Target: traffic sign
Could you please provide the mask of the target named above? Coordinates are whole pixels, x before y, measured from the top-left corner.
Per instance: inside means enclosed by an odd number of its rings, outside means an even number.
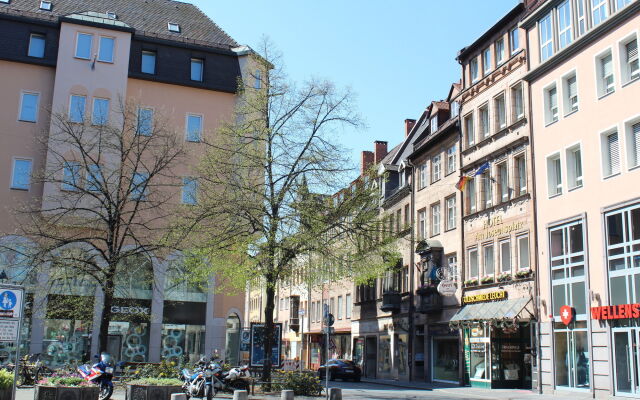
[[[19,324],[19,320],[13,319],[0,319],[0,342],[13,342],[17,341],[18,336]]]
[[[304,309],[300,309],[298,312],[298,313],[300,316],[304,316],[305,315],[305,311]]]
[[[4,288],[0,287],[0,318],[14,318],[19,319],[21,316],[23,297],[23,291],[19,289],[12,289]]]
[[[335,321],[334,315],[329,313],[327,316],[326,320],[326,324],[329,326],[333,326]]]

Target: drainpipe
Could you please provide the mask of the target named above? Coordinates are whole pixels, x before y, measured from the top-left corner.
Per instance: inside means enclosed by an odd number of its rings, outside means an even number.
[[[411,214],[410,219],[410,265],[409,272],[410,276],[409,281],[409,310],[408,314],[409,324],[409,340],[408,344],[409,356],[409,380],[414,381],[414,367],[415,360],[414,345],[415,325],[414,320],[415,308],[414,299],[415,301],[414,290],[414,264],[415,260],[414,249],[414,232],[413,225],[415,202],[415,167],[409,159],[407,159],[407,163],[411,168],[411,181],[410,210]]]

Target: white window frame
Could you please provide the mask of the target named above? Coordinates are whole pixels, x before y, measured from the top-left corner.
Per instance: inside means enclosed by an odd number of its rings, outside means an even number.
[[[587,30],[587,24],[586,11],[585,0],[576,0],[576,9],[575,11],[577,24],[575,30],[575,36],[578,37],[582,36]]]
[[[544,62],[555,54],[554,40],[553,27],[553,14],[554,13],[550,12],[547,14],[538,21],[538,28],[540,56],[540,63]],[[543,35],[543,25],[545,27],[544,32],[549,34],[544,36]],[[544,49],[548,49],[547,53]]]
[[[455,172],[457,168],[457,146],[458,145],[454,144],[447,149],[447,156],[446,175],[448,175]]]
[[[608,0],[590,0],[591,20],[592,28],[596,27],[607,19],[609,15],[608,10]],[[596,22],[596,14],[597,10],[600,20]]]
[[[530,244],[529,235],[529,233],[521,234],[516,236],[517,250],[517,269],[522,270],[531,268],[531,257]],[[526,238],[527,242],[527,247],[526,245],[527,253],[527,262],[526,266],[523,266],[522,259],[522,253],[521,249],[522,243],[521,241]]]
[[[92,55],[93,43],[94,34],[83,32],[77,32],[76,37],[76,45],[74,55],[75,58],[85,60],[90,60]],[[81,36],[86,36],[90,38],[90,45],[88,51],[88,56],[86,57],[83,56],[78,54],[80,39]]]
[[[513,271],[512,252],[511,240],[508,238],[500,241],[499,240],[500,269],[499,274],[512,274]],[[505,248],[505,244],[509,254],[506,258],[504,252]],[[505,257],[508,262],[508,270],[505,270]],[[494,257],[495,259],[495,254]]]
[[[430,208],[431,232],[432,237],[441,234],[441,206],[440,201],[431,205]]]
[[[623,162],[622,155],[620,131],[616,126],[599,133],[600,135],[602,175],[603,179],[607,179],[618,175],[621,173],[621,169]],[[617,147],[614,149],[610,147],[609,139],[612,134],[617,134]],[[618,164],[616,169],[611,156],[617,152],[618,160]]]
[[[445,198],[446,210],[447,213],[446,218],[446,231],[452,230],[456,228],[457,211],[456,208],[457,198],[455,194]]]
[[[567,116],[578,111],[579,111],[579,91],[577,71],[573,70],[563,75],[561,79],[562,83],[563,116]],[[575,79],[575,93],[572,94],[570,90],[570,82],[569,82],[572,78]]]
[[[512,106],[512,118],[513,122],[517,121],[524,118],[525,114],[525,105],[524,86],[522,82],[517,83],[517,84],[510,87],[510,95],[511,95],[510,99]],[[520,113],[518,110],[517,93],[519,93],[520,105]]]
[[[558,49],[561,50],[568,46],[572,43],[573,39],[572,7],[571,0],[566,0],[560,4],[556,8],[557,15],[556,17],[558,37]],[[566,19],[562,20],[562,7],[568,7],[568,22]],[[563,23],[567,23],[566,27]],[[565,19],[567,16],[565,14]]]
[[[192,113],[187,113],[185,120],[185,141],[193,143],[197,143],[201,142],[203,138],[204,124],[204,115],[200,114]],[[189,125],[189,121],[190,117],[196,117],[200,118],[200,130],[198,138],[194,141],[190,136]]]
[[[640,114],[624,121],[625,142],[627,166],[627,170],[637,169],[640,165],[640,130],[634,136],[633,127],[635,124],[640,128]]]
[[[517,173],[518,180],[514,184],[517,190],[517,195],[520,196],[527,193],[528,180],[527,171],[527,161],[526,154],[523,152],[514,156],[514,169]],[[522,175],[519,166],[519,160],[522,160],[524,164],[524,182],[522,179]],[[524,183],[524,187],[522,184],[520,183]]]
[[[431,183],[433,183],[439,181],[442,177],[442,154],[440,153],[435,155],[431,158]]]
[[[30,191],[31,187],[31,179],[33,171],[33,159],[28,157],[12,157],[12,167],[10,185],[10,189],[15,190],[26,191]],[[28,183],[24,187],[19,185],[15,185],[16,163],[18,161],[25,161],[29,162]]]
[[[622,87],[640,79],[640,55],[638,52],[639,36],[637,30],[618,41],[618,48],[620,71],[621,81]],[[636,45],[636,55],[629,61],[627,49],[627,45],[635,41]],[[635,67],[631,66],[635,64]]]
[[[437,132],[438,128],[438,115],[436,114],[430,118],[430,133],[434,133]]]
[[[427,173],[428,171],[427,166],[427,162],[425,159],[424,163],[421,164],[419,168],[419,177],[418,175],[419,180],[419,184],[418,186],[419,190],[423,189],[427,187],[428,177]]]
[[[53,6],[52,1],[48,0],[41,0],[40,2],[39,9],[42,10],[47,11],[51,11]]]
[[[475,139],[475,126],[474,113],[470,112],[463,117],[464,130],[465,134],[465,143],[467,148],[474,146],[476,142]]]
[[[491,45],[482,51],[483,69],[483,75],[486,76],[492,69]]]
[[[516,26],[509,31],[509,38],[510,54],[513,55],[519,51],[520,50],[519,39],[519,28]]]
[[[495,118],[494,116],[495,122],[495,128],[494,128],[496,132],[503,130],[507,127],[507,113],[506,96],[504,92],[503,92],[493,98],[494,110]],[[499,105],[501,99],[502,109]]]
[[[478,123],[479,129],[482,139],[483,140],[489,137],[491,133],[490,120],[491,120],[490,115],[490,110],[489,103],[487,102],[483,104],[478,108],[478,116],[479,114]],[[484,120],[483,115],[486,115],[486,121]]]
[[[553,124],[559,120],[558,88],[555,81],[543,88],[543,93],[544,115],[544,120],[545,126]],[[555,105],[553,104],[552,99],[552,92],[555,91]]]
[[[114,63],[115,58],[116,46],[116,38],[111,36],[99,36],[98,43],[99,48],[98,49],[98,54],[97,61],[105,63]],[[111,40],[113,44],[111,51],[110,59],[102,59],[103,40],[107,39],[105,40]]]
[[[495,61],[495,63],[496,67],[502,64],[506,59],[505,53],[506,53],[504,37],[497,39],[494,45]],[[499,44],[501,44],[501,50],[500,52],[500,48]]]
[[[476,246],[472,246],[474,247],[467,248],[467,253],[468,271],[468,277],[471,279],[477,279],[479,280],[481,274],[480,273],[480,260],[478,252],[478,247]],[[476,265],[476,270],[477,270],[476,274],[472,274],[472,261],[471,263],[472,256],[471,258],[472,253],[475,253]]]
[[[484,173],[480,175],[482,186],[482,192],[483,196],[482,201],[483,209],[491,208],[494,204],[494,198],[493,183],[491,179],[491,167],[484,172]]]
[[[615,71],[616,71],[615,60],[613,56],[613,51],[611,47],[609,47],[595,56],[595,73],[597,93],[598,98],[603,98],[615,92],[616,88],[616,84]],[[605,75],[603,60],[608,57],[611,57],[611,75]],[[611,82],[607,83],[608,76],[611,76]]]
[[[477,56],[472,59],[471,59],[469,64],[470,74],[470,78],[472,83],[476,82],[480,79],[479,68],[478,56]]]
[[[560,152],[556,152],[546,157],[547,174],[548,192],[548,197],[551,198],[562,195],[564,191],[563,184],[564,178],[563,180],[562,161]]]
[[[495,278],[496,272],[496,250],[495,246],[493,242],[484,243],[481,247],[482,249],[482,264],[483,276],[494,276]],[[491,249],[492,257],[492,264],[493,271],[489,273],[487,270],[487,250]]]
[[[424,208],[418,211],[418,235],[419,239],[426,239],[427,237],[426,214],[426,208]]]
[[[39,92],[31,91],[22,91],[20,98],[20,105],[18,115],[18,121],[22,122],[37,123],[39,114],[39,106],[41,94]],[[22,119],[22,113],[24,105],[24,99],[25,95],[30,96],[36,96],[37,98],[35,108],[36,106],[34,120]]]
[[[510,200],[511,196],[510,183],[509,177],[508,159],[496,164],[496,166],[498,185],[500,189],[498,194],[500,202],[506,202]],[[506,175],[506,179],[503,178],[501,171],[501,168]]]
[[[351,293],[349,293],[345,295],[345,319],[351,319],[352,315],[352,297]]]
[[[567,177],[567,185],[569,191],[583,187],[584,182],[583,153],[581,143],[577,143],[566,148],[565,150],[565,154]],[[576,162],[576,152],[580,152],[580,165],[578,166]],[[577,170],[579,166],[579,172]]]
[[[175,33],[179,33],[181,32],[181,28],[179,24],[177,23],[172,22],[168,22],[167,27],[168,31]]]
[[[478,197],[477,186],[477,181],[474,176],[467,182],[466,193],[466,203],[470,214],[471,213],[475,213],[477,210]]]

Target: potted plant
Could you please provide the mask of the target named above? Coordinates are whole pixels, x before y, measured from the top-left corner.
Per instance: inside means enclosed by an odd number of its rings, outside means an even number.
[[[507,282],[512,280],[512,278],[511,274],[507,273],[503,273],[499,275],[497,279],[498,282]]]
[[[478,278],[473,278],[471,279],[465,280],[464,283],[465,287],[475,286],[478,285]]]
[[[12,373],[5,369],[0,369],[0,399],[11,399],[11,393],[13,386],[13,373]]]
[[[39,381],[35,388],[34,400],[64,399],[69,400],[97,399],[99,395],[99,386],[93,384],[78,376],[68,373],[55,374]]]
[[[516,277],[519,279],[525,279],[531,277],[533,274],[533,270],[530,269],[532,268],[525,268],[516,272]]]
[[[490,284],[495,282],[494,277],[492,276],[486,275],[488,276],[484,276],[481,280],[481,283],[484,284]]]
[[[183,393],[180,380],[176,378],[139,378],[127,382],[126,389],[126,400],[170,399],[172,393]]]

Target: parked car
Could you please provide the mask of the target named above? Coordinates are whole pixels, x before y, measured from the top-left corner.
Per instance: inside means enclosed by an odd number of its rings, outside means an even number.
[[[321,380],[326,378],[325,372],[328,366],[329,375],[328,376],[331,381],[337,378],[344,380],[342,381],[351,380],[358,382],[361,380],[361,369],[351,360],[332,359],[325,365],[321,365],[318,369],[318,374]]]

